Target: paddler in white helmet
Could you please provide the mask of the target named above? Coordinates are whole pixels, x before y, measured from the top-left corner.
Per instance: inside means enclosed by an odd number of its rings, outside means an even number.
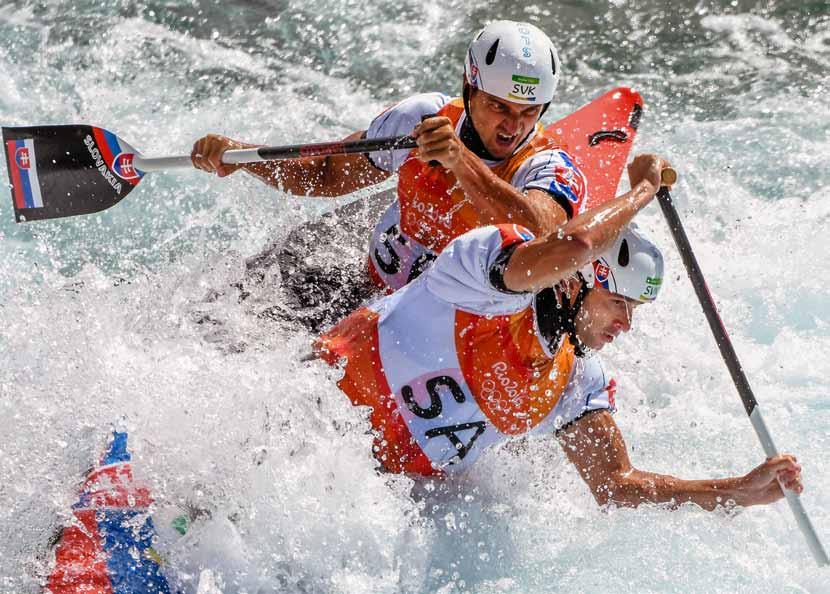
[[[195,167],[224,176],[241,168],[273,186],[297,195],[340,196],[377,183],[397,173],[397,198],[377,223],[370,239],[368,274],[376,285],[393,291],[417,276],[453,238],[468,230],[493,223],[516,223],[542,235],[582,211],[588,196],[585,178],[570,156],[545,131],[538,121],[556,94],[561,68],[556,48],[546,34],[532,24],[498,20],[481,29],[470,43],[465,58],[461,98],[454,98],[442,93],[423,93],[405,99],[375,117],[366,130],[353,133],[347,139],[376,138],[411,134],[417,138],[418,149],[310,158],[236,166],[220,164],[224,150],[254,146],[212,134],[197,141],[191,154]],[[338,306],[326,300],[328,310]]]
[[[690,481],[637,469],[631,464],[623,437],[611,414],[615,411],[615,381],[605,371],[597,353],[631,328],[634,311],[655,300],[663,283],[663,258],[658,248],[630,222],[633,216],[652,200],[659,185],[662,161],[639,157],[630,165],[630,175],[644,180],[630,196],[615,199],[579,215],[555,232],[537,237],[522,226],[507,224],[482,227],[465,233],[449,243],[430,268],[406,287],[351,314],[318,340],[315,351],[331,365],[342,365],[344,374],[338,385],[354,405],[368,406],[375,436],[374,453],[382,469],[392,472],[448,478],[468,470],[485,451],[508,440],[528,435],[555,435],[598,503],[634,506],[647,502],[680,504],[691,502],[710,510],[719,506],[767,504],[783,497],[782,487],[802,492],[800,468],[794,456],[782,455],[767,460],[744,476]]]

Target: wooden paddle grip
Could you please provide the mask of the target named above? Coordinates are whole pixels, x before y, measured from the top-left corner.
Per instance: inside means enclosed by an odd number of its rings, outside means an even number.
[[[678,176],[676,170],[670,167],[665,167],[661,172],[661,184],[664,186],[671,187],[676,183]]]

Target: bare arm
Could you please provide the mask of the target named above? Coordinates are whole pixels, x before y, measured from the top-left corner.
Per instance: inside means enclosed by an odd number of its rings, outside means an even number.
[[[524,193],[496,175],[487,165],[463,144],[456,134],[449,118],[437,115],[423,121],[414,129],[413,134],[418,143],[418,158],[424,161],[436,160],[454,173],[466,196],[478,212],[482,225],[505,223],[515,223],[523,226],[538,234],[546,234],[567,222],[567,215],[564,209],[542,190],[530,190]]]
[[[244,148],[254,148],[258,146],[237,141],[221,136],[211,134],[197,141],[194,145],[191,156],[195,167],[224,177],[240,169],[244,169],[270,185],[296,195],[331,197],[341,196],[378,183],[389,177],[389,174],[374,167],[364,154],[336,155],[263,162],[240,165],[230,165],[221,163],[221,156],[226,150]],[[349,136],[344,140],[358,140],[363,132],[357,132]]]
[[[538,235],[548,234],[558,227],[567,223],[567,215],[564,209],[552,199],[549,194],[541,190],[532,189],[524,193],[506,181],[496,176],[488,166],[464,146],[459,162],[453,170],[467,197],[477,209],[483,225],[503,223],[514,223],[524,226]]]
[[[633,190],[579,215],[553,232],[518,247],[508,263],[504,273],[504,281],[507,288],[516,291],[537,291],[551,286],[568,277],[609,248],[620,232],[642,208],[649,204],[655,195],[660,183],[660,171],[668,166],[667,162],[653,155],[638,155],[628,167]]]
[[[731,501],[742,506],[772,503],[784,496],[776,478],[781,477],[786,487],[800,493],[802,488],[799,465],[793,456],[783,455],[768,460],[744,476],[719,479],[689,480],[638,470],[631,465],[626,447],[619,429],[608,411],[597,411],[584,416],[564,431],[560,437],[560,442],[567,456],[589,487],[600,506],[611,503],[635,508],[642,502],[683,504],[690,501],[710,511]]]

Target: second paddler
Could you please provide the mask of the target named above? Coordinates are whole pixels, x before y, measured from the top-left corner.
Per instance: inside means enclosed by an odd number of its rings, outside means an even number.
[[[484,27],[471,42],[466,55],[461,97],[454,99],[442,93],[424,93],[407,98],[378,115],[365,130],[355,132],[346,139],[373,138],[411,134],[417,139],[417,149],[257,163],[240,166],[221,164],[221,154],[227,150],[254,146],[212,133],[195,142],[191,156],[195,167],[224,177],[242,168],[270,185],[297,195],[318,196],[341,196],[378,183],[397,173],[397,198],[376,223],[369,244],[367,273],[376,286],[395,291],[417,276],[452,239],[473,228],[496,223],[516,223],[538,234],[546,234],[583,210],[587,200],[587,180],[572,158],[538,122],[554,97],[561,69],[556,49],[546,34],[531,24],[500,20]],[[352,311],[367,295],[358,291],[335,291],[333,286],[326,311],[335,310],[334,320]]]

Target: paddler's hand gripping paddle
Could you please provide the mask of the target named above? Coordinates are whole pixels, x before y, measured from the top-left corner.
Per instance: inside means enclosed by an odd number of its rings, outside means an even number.
[[[147,158],[114,134],[102,128],[87,125],[3,127],[4,149],[11,183],[15,216],[18,222],[59,218],[98,212],[117,204],[138,184],[146,173],[163,169],[192,167],[190,156]],[[625,87],[618,87],[607,92],[547,128],[571,155],[585,174],[590,188],[588,208],[615,196],[619,175],[625,165],[642,113],[642,99],[637,92]],[[416,142],[410,135],[392,138],[234,150],[224,152],[223,163],[236,164],[291,158],[416,148]]]
[[[779,454],[761,414],[760,409],[721,319],[671,198],[669,188],[677,181],[677,174],[673,168],[666,168],[661,173],[662,186],[657,193],[658,200],[682,259],[687,272],[721,354],[743,403],[744,407],[767,457],[771,458]],[[830,560],[797,493],[781,486],[782,490],[799,527],[818,565],[823,566],[830,566]]]
[[[175,168],[193,168],[190,155],[152,158],[143,156],[126,142],[105,129],[87,125],[57,125],[29,127],[3,127],[2,133],[17,222],[59,218],[98,212],[115,205],[136,187],[146,173]],[[222,156],[222,163],[238,164],[305,157],[362,153],[385,150],[412,149],[417,145],[411,135],[385,138],[311,144],[264,147],[252,149],[228,150]]]

